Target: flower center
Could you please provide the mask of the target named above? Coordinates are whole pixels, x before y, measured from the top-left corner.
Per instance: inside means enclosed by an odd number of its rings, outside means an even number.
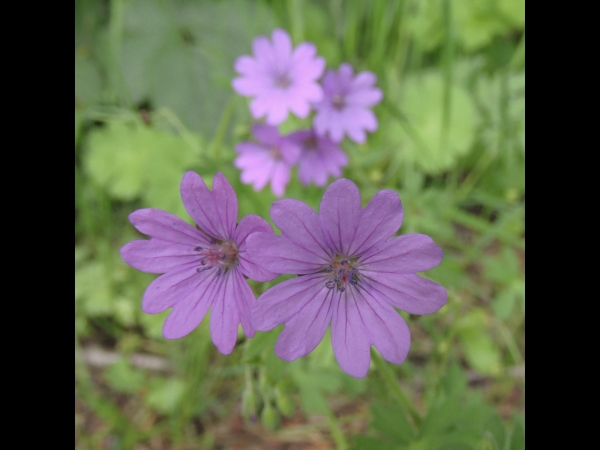
[[[269,155],[271,158],[272,159],[276,161],[279,161],[283,159],[281,152],[281,150],[277,147],[273,146],[269,148]]]
[[[344,97],[340,94],[336,94],[332,99],[332,104],[335,109],[340,110],[344,108],[345,106],[345,101]]]
[[[291,84],[291,80],[287,73],[283,73],[275,76],[275,80],[274,81],[275,87],[282,89],[287,89]]]
[[[199,253],[200,261],[200,265],[195,271],[200,272],[210,269],[215,268],[216,272],[215,275],[219,276],[227,272],[232,267],[238,264],[238,250],[236,245],[231,241],[219,241],[213,239],[209,245],[205,247],[195,247],[194,250]]]
[[[304,140],[303,145],[305,150],[310,151],[316,151],[317,149],[317,142],[316,137],[312,136]]]
[[[356,258],[351,259],[339,256],[336,256],[333,262],[324,271],[331,273],[330,278],[324,285],[329,289],[336,289],[340,292],[344,292],[349,286],[356,286],[360,280],[360,274],[358,270],[355,266],[357,262]]]

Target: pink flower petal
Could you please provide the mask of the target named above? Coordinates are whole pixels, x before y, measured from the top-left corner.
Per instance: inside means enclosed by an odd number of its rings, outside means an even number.
[[[360,273],[363,275],[361,282],[364,286],[372,295],[380,297],[391,305],[403,311],[417,315],[429,314],[437,311],[446,304],[448,297],[446,289],[436,283],[413,274],[402,274],[371,272],[368,275]]]
[[[130,242],[121,248],[120,253],[124,261],[131,266],[144,272],[153,273],[164,273],[172,270],[176,270],[178,267],[199,261],[198,252],[194,251],[194,247],[187,245],[164,241],[157,239],[149,240],[137,240]]]
[[[320,214],[321,224],[326,235],[329,236],[332,244],[337,253],[346,256],[350,256],[349,251],[358,226],[361,214],[361,205],[360,194],[356,185],[348,179],[340,179],[331,184],[326,190],[320,205]]]
[[[371,295],[368,290],[356,290],[355,302],[359,310],[359,313],[370,344],[374,345],[386,360],[396,364],[401,364],[406,358],[408,354],[411,341],[409,328],[402,317],[388,304],[379,300]]]
[[[362,254],[372,247],[388,240],[396,233],[402,224],[403,216],[403,209],[398,195],[395,191],[387,190],[382,190],[376,194],[362,211],[356,233],[350,247],[349,254],[354,255]],[[361,257],[361,263],[365,261]]]
[[[286,187],[290,180],[291,170],[289,166],[281,161],[274,164],[274,170],[271,176],[271,188],[275,196],[280,197],[284,195]]]
[[[215,202],[217,206],[218,218],[220,222],[219,229],[226,230],[226,237],[231,238],[233,237],[236,226],[238,213],[238,204],[236,194],[228,180],[223,176],[221,172],[217,172],[214,177],[213,182],[213,194]]]
[[[238,326],[241,322],[236,304],[235,273],[231,270],[221,276],[222,280],[217,287],[211,309],[210,330],[212,341],[220,352],[226,355],[231,353],[237,340]]]
[[[133,226],[142,233],[154,238],[185,245],[196,246],[203,243],[208,244],[209,240],[205,234],[199,231],[178,217],[168,212],[152,208],[148,208],[138,210],[130,214],[129,219]]]
[[[182,267],[176,271],[168,272],[155,279],[145,290],[142,301],[142,310],[147,313],[154,314],[162,312],[178,303],[187,296],[189,292],[195,289],[202,284],[208,275],[209,271],[197,273],[198,263],[193,263]]]
[[[256,264],[263,269],[273,272],[303,274],[316,272],[321,270],[325,267],[321,258],[294,244],[287,238],[268,233],[252,233],[247,240],[247,256]]]
[[[318,217],[314,210],[304,203],[293,199],[285,199],[276,201],[272,204],[270,214],[272,219],[275,224],[290,241],[317,256],[323,265],[327,265],[331,259],[332,253],[327,242],[324,237],[319,221]]]
[[[313,351],[322,340],[331,320],[334,308],[333,291],[327,290],[324,298],[322,298],[322,291],[316,296],[305,304],[285,325],[284,329],[279,336],[274,349],[277,356],[282,359],[288,361],[292,361]]]
[[[360,315],[356,300],[345,292],[338,294],[340,298],[334,311],[332,322],[332,331],[331,336],[334,353],[341,368],[347,373],[357,378],[361,378],[365,377],[368,371],[370,363],[370,348],[368,335]]]
[[[249,56],[242,56],[238,57],[234,63],[234,69],[239,73],[245,75],[252,76],[261,75],[261,68],[255,59]]]
[[[237,306],[238,313],[244,333],[247,337],[252,338],[255,334],[255,330],[251,323],[251,311],[256,301],[254,294],[248,284],[239,270],[234,270],[231,276],[233,278],[234,296]]]
[[[330,291],[324,286],[327,278],[325,274],[312,274],[287,280],[272,287],[259,297],[253,308],[251,316],[253,325],[256,330],[263,331],[267,331],[274,328],[279,325],[287,322],[306,305],[311,302],[315,302],[320,303],[325,301],[327,296]]]
[[[272,33],[272,38],[274,53],[275,57],[280,61],[286,61],[291,58],[292,44],[291,39],[288,33],[281,29],[275,29]]]
[[[175,304],[172,311],[167,318],[163,326],[163,336],[167,339],[178,339],[185,336],[194,330],[198,326],[205,316],[214,299],[214,294],[219,288],[220,280],[212,275],[205,274],[197,288],[192,289]]]
[[[187,211],[197,224],[203,230],[211,237],[224,240],[228,238],[227,229],[221,225],[218,214],[218,210],[214,198],[213,193],[209,190],[201,177],[193,171],[186,172],[182,180],[180,190],[183,203]]]
[[[254,54],[259,65],[263,66],[272,64],[273,54],[273,50],[269,41],[265,36],[259,36],[253,41],[252,45]]]
[[[380,273],[413,274],[433,268],[440,264],[443,257],[443,251],[429,236],[421,234],[410,234],[397,237],[371,250],[363,255],[360,260],[360,267],[361,273],[371,276],[372,273]]]

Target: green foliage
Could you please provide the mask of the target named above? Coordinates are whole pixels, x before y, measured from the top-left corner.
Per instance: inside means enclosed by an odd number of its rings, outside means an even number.
[[[214,111],[222,111],[228,99],[232,94],[230,84],[234,75],[233,62],[239,56],[249,52],[251,40],[258,34],[268,33],[274,26],[270,11],[259,2],[248,2],[233,0],[218,2],[206,2],[178,1],[169,7],[163,2],[135,0],[126,3],[123,30],[123,40],[120,55],[120,64],[127,87],[134,103],[149,102],[156,107],[166,106],[172,109],[189,128],[205,133],[213,133],[217,126],[219,115]]]
[[[476,123],[476,115],[473,103],[468,94],[459,86],[451,86],[450,95],[452,100],[448,124],[444,124],[443,115],[444,81],[441,75],[433,72],[407,78],[402,86],[402,92],[390,85],[390,97],[385,101],[397,105],[405,115],[407,122],[402,121],[397,117],[390,117],[386,125],[387,141],[397,146],[400,158],[405,163],[415,163],[427,173],[436,173],[451,168],[458,158],[469,151],[473,142]]]
[[[166,414],[173,414],[177,409],[179,407],[186,389],[186,385],[183,381],[176,378],[167,379],[156,377],[151,379],[148,385],[149,389],[149,392],[146,399],[148,406],[157,411]]]
[[[108,368],[104,375],[107,383],[116,391],[131,394],[135,394],[142,388],[145,382],[145,376],[143,372],[134,368],[125,359],[121,359]]]
[[[489,333],[490,319],[485,310],[478,308],[473,308],[457,321],[456,325],[458,337],[465,355],[471,367],[480,372],[486,374],[493,374],[499,372],[501,365],[501,358],[500,351]]]
[[[168,132],[155,130],[137,121],[132,123],[110,122],[106,126],[93,131],[89,137],[84,165],[90,176],[114,198],[120,200],[130,200],[141,198],[146,206],[166,210],[182,217],[186,213],[180,201],[179,186],[183,173],[197,163],[202,142],[199,136],[191,135],[188,140]]]

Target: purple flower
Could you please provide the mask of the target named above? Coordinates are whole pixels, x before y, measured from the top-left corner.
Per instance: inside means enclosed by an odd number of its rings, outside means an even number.
[[[323,187],[327,182],[328,176],[341,177],[341,168],[348,164],[348,160],[347,156],[335,142],[325,136],[319,136],[312,130],[302,130],[289,134],[287,137],[289,141],[297,144],[301,150],[299,161],[298,177],[304,185],[309,185],[312,180],[316,186]]]
[[[254,57],[242,56],[235,61],[234,67],[242,76],[234,79],[232,85],[235,91],[244,96],[255,97],[250,106],[251,114],[257,119],[267,114],[266,123],[273,125],[277,125],[283,122],[287,117],[289,109],[299,117],[303,118],[307,117],[310,111],[310,103],[321,100],[323,92],[316,80],[321,77],[326,63],[322,57],[315,57],[316,47],[311,43],[302,43],[293,50],[290,37],[284,30],[276,29],[272,32],[272,43],[264,36],[257,37],[253,42],[253,49]]]
[[[286,324],[275,345],[275,353],[284,360],[292,361],[311,352],[322,339],[330,323],[332,346],[337,360],[343,370],[354,377],[364,378],[370,365],[370,345],[374,345],[386,360],[399,365],[405,360],[410,346],[410,330],[394,307],[412,314],[427,314],[439,310],[447,301],[446,289],[432,281],[419,277],[415,273],[433,268],[441,262],[443,253],[430,237],[420,234],[409,234],[392,238],[402,223],[403,211],[398,194],[390,190],[381,190],[362,210],[359,191],[354,182],[341,178],[330,185],[323,196],[319,216],[307,205],[297,200],[287,199],[276,201],[271,208],[271,217],[283,236],[258,232],[248,237],[248,248],[254,262],[265,270],[302,275],[276,285],[260,296],[252,311],[252,323],[257,330],[264,331]]]
[[[382,98],[382,91],[374,86],[377,77],[371,72],[362,72],[353,77],[353,68],[345,63],[340,66],[338,73],[330,69],[323,78],[324,99],[314,105],[317,111],[314,121],[314,127],[318,134],[328,134],[333,141],[340,142],[345,134],[352,140],[358,143],[364,143],[366,139],[366,131],[374,132],[378,126],[377,118],[369,108],[380,102]]]
[[[209,190],[200,176],[193,172],[186,172],[181,183],[181,195],[185,208],[197,224],[196,228],[167,212],[151,208],[138,210],[128,217],[138,231],[150,236],[151,240],[135,240],[122,247],[121,254],[126,263],[139,270],[146,272],[163,274],[152,282],[145,291],[142,302],[143,312],[154,314],[173,308],[163,327],[163,336],[169,340],[184,337],[199,325],[209,308],[211,308],[210,330],[213,342],[221,353],[228,354],[234,349],[240,322],[246,335],[250,338],[256,333],[250,321],[250,311],[256,299],[243,275],[257,281],[273,280],[277,275],[257,267],[248,257],[246,239],[253,232],[273,232],[266,220],[254,215],[245,216],[237,226],[238,205],[236,194],[226,178],[220,173],[216,174],[213,181],[213,191]]]
[[[236,145],[235,150],[238,154],[234,161],[234,166],[241,170],[241,181],[246,184],[252,184],[255,191],[261,191],[270,180],[271,188],[275,196],[282,196],[290,179],[291,168],[300,155],[300,147],[280,135],[276,127],[268,125],[254,125],[251,131],[259,143],[243,142]]]

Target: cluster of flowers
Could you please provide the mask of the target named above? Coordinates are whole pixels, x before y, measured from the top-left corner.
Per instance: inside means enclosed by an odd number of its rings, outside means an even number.
[[[375,87],[376,77],[372,72],[362,72],[355,75],[350,64],[342,64],[338,71],[330,70],[323,76],[322,85],[318,83],[325,69],[325,59],[316,56],[316,46],[305,41],[293,49],[289,35],[279,28],[272,32],[271,41],[261,35],[253,41],[253,56],[242,56],[235,61],[235,70],[242,75],[232,81],[233,88],[241,95],[251,97],[250,112],[255,119],[265,118],[265,124],[255,124],[252,130],[256,142],[242,142],[236,146],[237,156],[234,163],[236,167],[242,170],[241,179],[244,184],[252,184],[255,190],[261,190],[270,182],[273,193],[277,196],[282,196],[290,179],[291,168],[297,164],[299,180],[306,186],[312,182],[321,187],[325,186],[329,176],[341,177],[341,168],[348,164],[348,158],[339,146],[345,135],[356,143],[365,143],[367,131],[374,132],[379,124],[370,108],[382,100],[382,91]],[[316,111],[312,128],[293,132],[285,136],[280,135],[277,126],[285,121],[290,112],[301,118],[308,117],[313,107]]]
[[[412,314],[427,314],[439,310],[448,300],[444,287],[415,274],[436,266],[442,261],[442,251],[427,235],[411,234],[393,237],[402,223],[403,210],[398,193],[390,190],[379,191],[363,210],[358,187],[347,178],[335,181],[325,190],[318,214],[307,205],[295,199],[284,199],[273,202],[270,216],[282,234],[276,236],[269,224],[260,216],[248,215],[238,223],[238,200],[232,186],[221,173],[215,174],[211,191],[200,176],[188,171],[181,181],[181,195],[184,206],[197,225],[193,227],[170,213],[155,209],[137,210],[130,215],[130,222],[151,240],[134,240],[121,248],[121,255],[128,264],[141,271],[160,274],[146,289],[142,303],[143,312],[154,314],[173,308],[162,328],[166,339],[182,338],[198,326],[210,308],[210,331],[213,342],[221,353],[230,354],[236,344],[239,323],[247,337],[253,337],[256,330],[265,331],[286,324],[275,345],[275,353],[284,360],[291,361],[308,354],[318,345],[330,324],[333,351],[342,369],[353,377],[364,378],[370,366],[370,345],[374,345],[386,360],[399,365],[406,358],[410,344],[409,328],[394,307]],[[281,274],[299,275],[270,288],[256,300],[246,278],[261,282],[273,280]]]

